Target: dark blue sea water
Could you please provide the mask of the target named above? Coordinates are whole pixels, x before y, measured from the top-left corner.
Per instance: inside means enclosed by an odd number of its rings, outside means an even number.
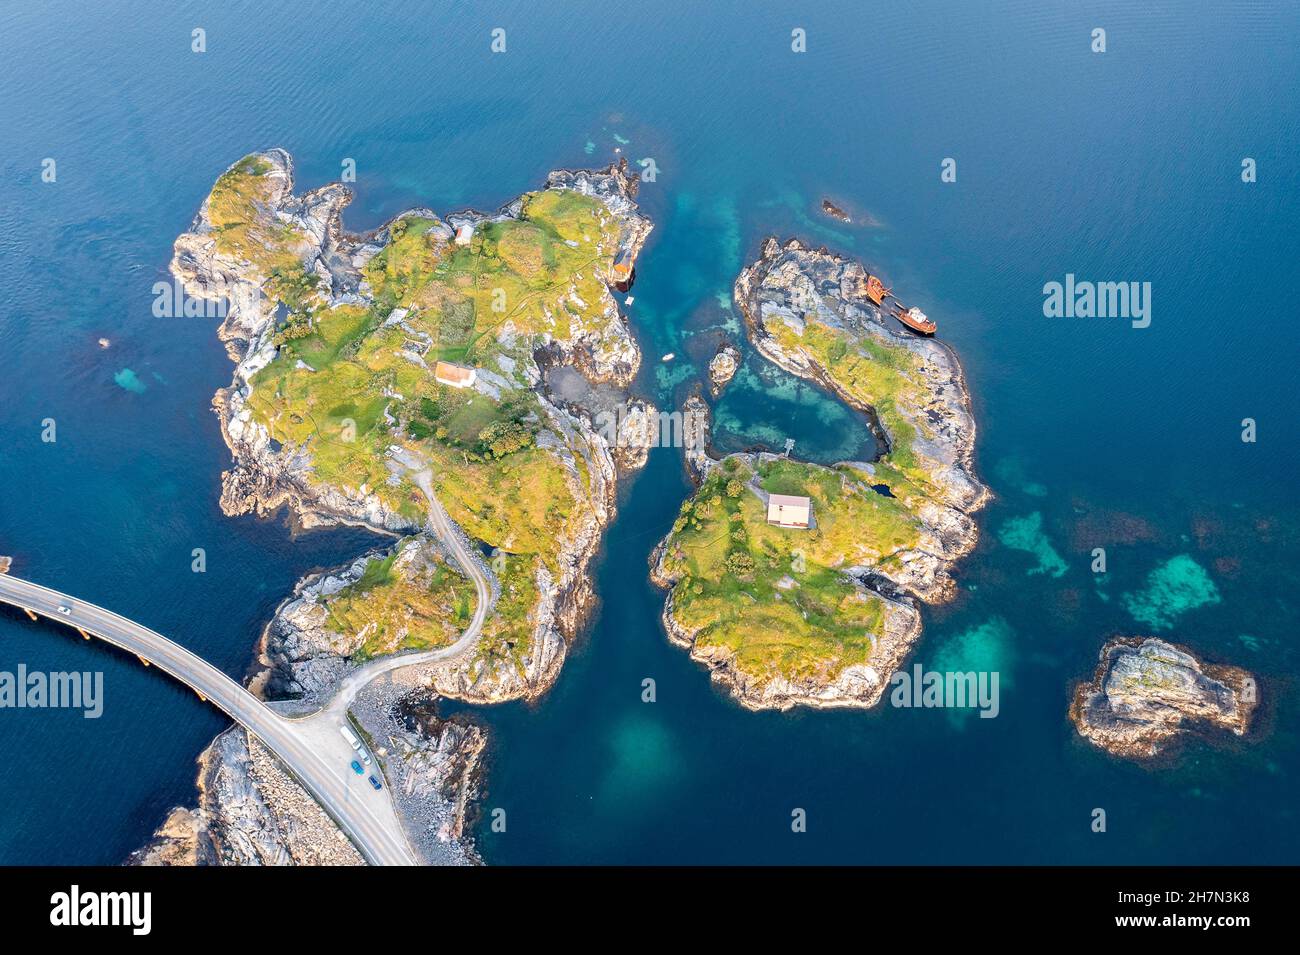
[[[661,596],[645,582],[647,557],[689,491],[678,450],[660,450],[630,483],[595,570],[603,605],[543,701],[480,712],[494,737],[483,805],[508,809],[508,832],[478,834],[488,862],[1300,862],[1297,630],[1297,262],[1300,9],[1285,2],[634,3],[354,4],[106,3],[5,5],[0,13],[0,553],[15,556],[14,572],[100,602],[170,635],[240,676],[267,615],[303,572],[343,561],[365,546],[359,531],[312,532],[294,539],[283,520],[224,519],[215,503],[227,454],[207,405],[231,371],[208,320],[153,318],[151,287],[216,175],[246,151],[278,144],[294,153],[302,188],[330,182],[351,157],[359,173],[347,225],[366,229],[410,205],[492,207],[539,183],[548,168],[654,157],[660,173],[641,196],[657,227],[639,265],[632,316],[648,360],[639,387],[667,407],[690,392],[722,331],[740,331],[728,290],[766,234],[798,235],[862,258],[937,321],[967,367],[980,428],[978,469],[997,493],[953,604],[927,610],[916,662],[999,670],[1004,693],[997,720],[936,710],[752,714],[726,700],[660,630]],[[0,710],[0,862],[116,863],[146,839],[171,805],[193,801],[194,757],[226,722],[191,694],[125,656],[0,610],[0,668],[105,670],[106,714]],[[1065,716],[1070,692],[1109,635],[1157,632],[1261,676],[1260,732],[1247,743],[1191,747],[1175,765],[1154,770],[1116,762],[1078,741]],[[798,438],[798,452],[828,462],[860,453],[866,432],[843,408],[747,356],[745,371],[717,407],[721,447]],[[1065,278],[1152,282],[1152,324],[1043,318],[1042,285]],[[1185,554],[1213,583],[1201,607],[1139,601],[1150,572]],[[856,213],[848,227],[817,212],[824,195]],[[1110,571],[1100,580],[1088,568],[1092,547],[1107,547]],[[488,52],[493,27],[507,30],[506,53]],[[1108,833],[1089,831],[1093,808],[1107,809]],[[939,181],[944,157],[958,160],[957,183]],[[207,574],[190,572],[193,548],[207,549]],[[808,832],[791,833],[791,809],[807,810]],[[1242,157],[1257,160],[1258,182],[1241,182]],[[658,703],[641,703],[643,678],[657,680]],[[1107,30],[1107,52],[1090,52],[1092,28]],[[207,53],[190,52],[193,28],[206,29]],[[807,30],[807,53],[790,51],[793,28]],[[1240,441],[1246,417],[1257,419],[1258,441]],[[40,441],[44,418],[57,421],[57,442]],[[56,160],[57,181],[41,181],[43,159]]]

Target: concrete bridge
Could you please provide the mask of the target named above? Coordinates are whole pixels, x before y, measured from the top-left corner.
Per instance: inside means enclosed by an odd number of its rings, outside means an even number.
[[[132,653],[192,688],[203,699],[214,704],[259,739],[303,786],[346,835],[369,863],[379,865],[417,865],[386,786],[379,792],[349,767],[355,754],[338,729],[346,715],[347,699],[340,693],[325,710],[299,720],[281,716],[223,672],[170,639],[106,609],[7,574],[0,574],[0,601],[24,610],[34,620],[41,616],[74,627],[88,640],[92,635]]]

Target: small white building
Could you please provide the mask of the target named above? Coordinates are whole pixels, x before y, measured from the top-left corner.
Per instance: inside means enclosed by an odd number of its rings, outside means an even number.
[[[476,369],[467,367],[444,361],[438,361],[435,366],[435,380],[442,384],[457,388],[463,388],[472,387],[476,380]]]
[[[462,222],[457,228],[455,234],[455,243],[459,246],[470,246],[475,227],[469,222]]]
[[[770,494],[768,502],[767,523],[782,527],[807,529],[811,523],[811,502],[809,497],[777,494]]]

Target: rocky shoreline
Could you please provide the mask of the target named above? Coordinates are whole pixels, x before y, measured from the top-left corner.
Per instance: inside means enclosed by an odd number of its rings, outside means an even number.
[[[834,375],[809,350],[784,348],[773,333],[774,324],[803,324],[800,314],[815,314],[818,321],[867,341],[873,340],[910,351],[919,359],[927,390],[913,406],[903,408],[902,418],[921,425],[916,446],[943,503],[969,513],[983,507],[991,493],[974,474],[974,454],[977,430],[964,371],[951,347],[939,339],[912,335],[865,297],[866,272],[861,264],[822,249],[815,250],[793,238],[783,245],[770,236],[763,244],[759,260],[739,273],[733,295],[743,314],[750,339],[761,354],[791,374],[816,382],[865,416],[889,453],[895,439],[879,421],[875,407]]]
[[[815,674],[792,678],[782,673],[755,676],[737,665],[735,647],[712,642],[702,647],[700,629],[682,625],[677,608],[682,570],[668,567],[673,534],[652,555],[652,580],[669,590],[662,617],[669,639],[711,670],[712,678],[746,708],[874,706],[881,698],[891,673],[903,662],[922,630],[917,602],[937,603],[950,600],[956,591],[950,569],[977,544],[978,528],[972,516],[991,496],[974,472],[975,425],[964,375],[954,353],[943,343],[905,333],[864,296],[866,274],[861,265],[791,239],[783,245],[771,237],[764,242],[760,258],[737,276],[734,293],[752,343],[763,356],[794,376],[814,381],[861,413],[885,451],[877,462],[845,462],[830,469],[804,463],[811,476],[835,472],[858,476],[899,501],[915,522],[916,539],[909,547],[888,553],[844,552],[830,562],[865,600],[878,598],[884,613],[867,662],[828,663]],[[841,335],[846,352],[857,348],[865,362],[880,361],[882,354],[909,354],[918,384],[914,391],[872,394],[804,342],[804,332]],[[741,452],[716,462],[701,449],[688,449],[688,460],[698,486],[722,462],[751,473],[782,456]],[[906,475],[890,462],[905,435],[911,465]],[[883,400],[890,402],[892,418],[882,422],[876,407]]]
[[[520,372],[542,408],[545,444],[566,466],[569,486],[589,505],[561,540],[554,573],[539,564],[536,574],[537,605],[530,612],[532,635],[522,667],[481,659],[474,650],[447,661],[392,672],[380,688],[366,687],[353,710],[376,739],[387,739],[385,764],[401,815],[428,861],[458,863],[478,861],[464,829],[486,738],[481,728],[411,709],[411,701],[442,695],[481,704],[539,696],[551,686],[563,663],[568,644],[586,620],[595,599],[587,568],[613,515],[619,473],[643,465],[648,446],[636,433],[656,418],[653,409],[626,396],[641,359],[625,318],[605,288],[598,327],[532,339],[532,358]],[[277,356],[282,306],[263,293],[268,279],[254,258],[221,250],[208,197],[190,229],[177,239],[171,269],[189,296],[230,303],[218,334],[236,366],[232,382],[212,401],[233,465],[222,476],[222,513],[268,516],[285,507],[297,527],[348,524],[442,548],[421,522],[394,509],[375,489],[315,482],[311,448],[278,443],[252,413],[253,378]],[[353,862],[335,844],[342,837],[332,823],[312,819],[310,798],[291,780],[270,781],[269,756],[237,726],[224,734],[202,756],[199,808],[175,810],[149,846],[132,856],[132,862]],[[363,236],[346,232],[340,218],[352,194],[338,183],[295,197],[292,158],[275,148],[240,162],[259,162],[270,195],[258,209],[258,226],[268,233],[295,238],[290,252],[305,265],[325,308],[367,303],[370,292],[362,271],[394,238],[395,224],[412,214],[435,218],[429,210],[409,210]],[[320,600],[359,579],[371,554],[300,580],[263,631],[253,688],[293,713],[317,708],[357,664],[349,660],[358,643],[328,628]],[[573,191],[602,202],[619,226],[622,249],[634,259],[652,226],[635,208],[637,178],[623,162],[598,171],[562,170],[551,173],[544,188]],[[552,396],[543,369],[557,366],[574,367],[588,382],[616,389],[631,412],[611,440],[596,427],[594,409]],[[449,226],[470,230],[522,216],[522,196],[490,215],[467,210],[445,217]],[[461,528],[447,520],[493,584],[494,600],[500,588],[496,575]],[[492,371],[476,388],[492,396],[507,382]],[[507,321],[496,337],[511,346],[517,333]]]
[[[127,865],[165,866],[176,865],[363,865],[361,856],[314,801],[281,768],[273,756],[237,725],[220,734],[199,758],[198,803],[196,809],[174,808],[148,845],[130,855]]]
[[[1145,761],[1168,754],[1172,747],[1189,736],[1226,732],[1238,737],[1247,735],[1258,700],[1258,689],[1254,676],[1234,666],[1204,664],[1187,649],[1156,638],[1124,637],[1111,640],[1102,648],[1098,666],[1091,682],[1077,685],[1068,715],[1083,739],[1115,756]]]

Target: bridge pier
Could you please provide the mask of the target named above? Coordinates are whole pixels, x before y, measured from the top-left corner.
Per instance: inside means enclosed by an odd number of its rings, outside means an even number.
[[[78,631],[83,637],[87,641],[91,639],[90,635],[83,629],[77,626]]]
[[[38,616],[30,609],[23,607],[24,611],[29,617],[34,622],[38,620]]]
[[[149,667],[150,665],[149,661],[142,656],[136,653],[138,659],[145,667]]]

